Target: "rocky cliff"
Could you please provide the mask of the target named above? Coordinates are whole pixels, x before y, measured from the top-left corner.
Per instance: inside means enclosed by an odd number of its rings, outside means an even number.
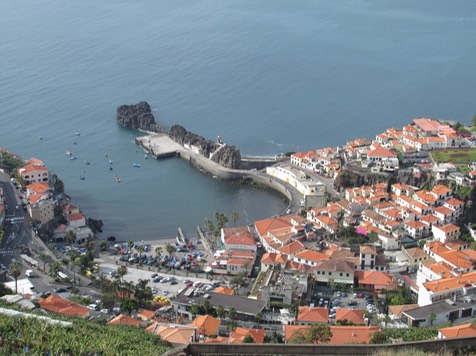
[[[139,102],[141,103],[130,105],[122,105],[117,108],[116,118],[118,123],[127,128],[139,130],[150,131],[156,132],[160,129],[156,123],[149,104],[146,102]]]
[[[198,135],[188,131],[183,127],[179,125],[173,125],[168,133],[169,137],[183,146],[197,149],[200,154],[207,158],[213,153],[222,146],[210,140],[208,140]],[[234,146],[230,146],[224,145],[217,153],[212,156],[212,160],[224,167],[236,169],[240,168],[241,162],[241,155],[239,150]]]

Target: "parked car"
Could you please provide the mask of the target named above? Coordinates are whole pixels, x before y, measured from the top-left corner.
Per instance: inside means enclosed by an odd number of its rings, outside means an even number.
[[[96,304],[89,304],[87,307],[88,309],[97,311],[99,310],[99,306]]]
[[[57,293],[64,293],[69,291],[65,288],[58,288],[53,290]]]

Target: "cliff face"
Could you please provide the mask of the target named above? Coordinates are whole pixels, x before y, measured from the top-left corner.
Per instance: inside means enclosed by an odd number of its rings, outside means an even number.
[[[198,148],[200,154],[207,158],[220,147],[220,145],[210,140],[208,140],[196,134],[190,132],[180,125],[173,125],[168,133],[169,137],[183,146],[193,146]],[[241,155],[239,150],[234,146],[225,146],[220,149],[212,158],[213,161],[224,167],[236,169],[240,168],[241,160]]]
[[[117,108],[116,116],[118,123],[127,128],[149,131],[157,132],[159,128],[154,119],[150,106],[147,102],[139,102],[141,103],[130,105],[122,105]]]

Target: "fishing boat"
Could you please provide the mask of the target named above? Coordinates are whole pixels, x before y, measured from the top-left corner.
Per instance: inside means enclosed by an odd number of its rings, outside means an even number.
[[[133,165],[132,163],[133,167],[140,168],[141,165],[138,163],[133,163]]]
[[[76,160],[77,158],[78,157],[72,156],[71,155],[70,160]]]
[[[121,179],[120,178],[116,176],[115,178],[116,182],[120,183],[121,181]]]
[[[67,156],[72,156],[72,152],[68,151],[65,152]]]
[[[147,154],[143,157],[146,159],[148,159],[148,155]]]
[[[80,175],[80,178],[81,180],[85,180],[85,176],[84,175]]]
[[[112,171],[114,169],[111,167],[109,167],[109,170]]]
[[[90,162],[86,160],[85,161],[84,163],[87,165],[90,165]]]
[[[111,160],[109,160],[109,164],[112,165],[114,162]]]
[[[75,132],[75,136],[80,136],[80,133],[79,132]]]

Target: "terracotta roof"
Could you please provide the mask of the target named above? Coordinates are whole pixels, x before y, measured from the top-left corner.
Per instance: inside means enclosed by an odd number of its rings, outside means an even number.
[[[440,124],[439,121],[433,119],[425,118],[419,118],[413,120],[413,123],[421,129],[421,130],[426,131],[437,131],[444,126]]]
[[[242,236],[234,236],[226,237],[225,240],[225,244],[228,245],[241,245],[256,246],[256,243],[252,236],[244,235],[240,235]]]
[[[406,252],[412,259],[416,260],[420,258],[429,258],[430,256],[422,249],[418,247],[414,247],[412,248],[408,248],[405,250]]]
[[[355,274],[359,280],[359,284],[364,285],[370,285],[379,286],[387,288],[396,287],[398,284],[392,277],[388,272],[374,271],[356,271]]]
[[[372,157],[395,157],[397,156],[395,152],[388,150],[380,148],[374,150],[370,150],[367,152],[367,156]]]
[[[304,249],[305,248],[303,244],[300,242],[296,240],[280,248],[279,251],[286,255],[292,255]]]
[[[152,323],[146,330],[158,336],[163,340],[171,343],[175,345],[180,345],[187,344],[193,341],[196,332],[196,328],[188,326],[174,325],[161,325],[157,322]]]
[[[448,205],[452,207],[456,207],[460,206],[464,204],[464,202],[458,199],[455,198],[451,198],[444,202],[445,205]]]
[[[296,320],[300,322],[323,323],[328,323],[329,320],[328,315],[328,308],[319,307],[299,306],[298,309],[298,315]]]
[[[438,293],[444,291],[448,291],[453,289],[460,288],[467,284],[471,284],[476,283],[476,270],[471,272],[467,273],[457,277],[451,277],[423,283],[423,286],[429,291],[434,293]]]
[[[44,162],[42,160],[32,157],[32,159],[31,157],[29,161],[28,159],[29,164],[33,165],[34,166],[44,166]]]
[[[305,250],[295,255],[295,257],[311,261],[318,262],[323,259],[328,259],[328,257],[326,254],[309,250]]]
[[[269,230],[273,230],[279,228],[289,227],[293,225],[291,223],[289,219],[290,218],[288,218],[280,217],[282,218],[268,219],[257,221],[255,222],[255,226],[260,236],[265,236]]]
[[[402,318],[404,310],[405,311],[406,311],[417,308],[420,306],[417,304],[408,304],[406,305],[392,305],[388,307],[388,314],[389,316],[393,315],[397,318]]]
[[[41,308],[47,310],[60,314],[71,316],[79,316],[83,317],[89,314],[89,309],[78,304],[67,300],[55,295],[51,295],[45,299],[39,299],[38,302]]]
[[[333,336],[327,344],[356,344],[369,343],[371,339],[372,334],[376,332],[380,331],[380,327],[376,326],[329,326]],[[290,340],[295,332],[305,332],[310,326],[289,325],[285,325],[285,339],[287,343]]]
[[[452,193],[452,190],[449,188],[443,185],[436,185],[432,190],[432,192],[438,195],[445,195],[449,193]]]
[[[443,231],[445,234],[460,230],[460,227],[457,226],[452,224],[449,224],[442,226],[435,225],[434,224],[433,229],[437,229]]]
[[[155,319],[155,311],[144,309],[139,309],[138,316],[142,319],[152,320]],[[142,318],[143,317],[145,318]]]
[[[32,191],[36,193],[43,193],[47,192],[49,188],[49,184],[47,183],[34,183],[29,185],[25,188],[29,191]]]
[[[471,337],[476,337],[476,325],[472,323],[468,323],[470,324],[457,325],[452,327],[444,328],[439,329],[439,331],[445,339],[446,338],[450,338]]]
[[[268,264],[272,264],[279,263],[281,264],[286,263],[287,259],[287,256],[279,253],[274,253],[270,252],[263,254],[263,255],[261,259],[261,263]]]
[[[187,325],[196,327],[198,332],[202,334],[209,335],[216,335],[218,332],[219,326],[221,325],[221,321],[209,315],[204,315],[196,318],[189,324]]]
[[[226,337],[218,336],[215,338],[207,337],[204,342],[207,343],[228,343],[228,338]]]
[[[376,255],[377,253],[376,248],[377,247],[373,246],[363,245],[365,246],[360,246],[359,250],[361,254],[369,254]]]
[[[234,295],[234,289],[230,288],[228,288],[220,286],[213,291],[216,293],[218,293],[228,295]]]
[[[363,324],[365,324],[364,315],[364,310],[362,309],[337,309],[336,312],[336,322],[344,320],[349,320],[347,321],[351,322],[356,325]]]
[[[120,314],[118,315],[107,323],[107,325],[126,325],[139,326],[141,323],[141,321],[131,317],[123,314]]]
[[[246,335],[250,335],[253,339],[255,344],[256,343],[264,343],[264,341],[266,334],[266,330],[262,329],[253,329],[237,327],[236,330],[230,333],[228,341],[230,343],[242,343],[243,339]]]
[[[45,166],[37,165],[27,165],[20,169],[21,170],[21,174],[24,175],[35,171],[39,171],[48,172],[48,170]]]
[[[406,222],[405,225],[410,227],[416,230],[426,227],[427,227],[427,225],[419,221],[409,221],[411,222]]]
[[[67,219],[70,221],[75,221],[83,219],[85,219],[85,216],[84,215],[80,213],[75,213],[77,214],[72,214],[67,216]]]

